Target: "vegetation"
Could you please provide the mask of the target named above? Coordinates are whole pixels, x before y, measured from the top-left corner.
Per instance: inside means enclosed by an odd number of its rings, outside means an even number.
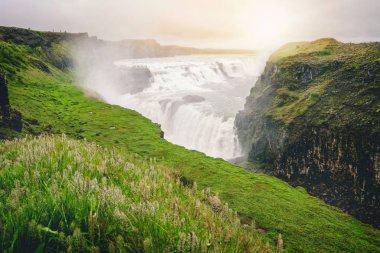
[[[25,60],[27,57],[27,47],[22,46],[18,46],[4,42],[0,41],[0,51],[1,63],[0,67],[10,76],[14,75],[15,73],[19,71],[26,66],[26,64]]]
[[[324,56],[331,55],[332,51],[331,45],[341,45],[343,44],[332,38],[324,38],[311,42],[297,42],[289,43],[278,49],[279,50],[270,56],[269,62],[277,62],[286,58],[297,56],[299,57],[302,55],[313,54],[319,56]]]
[[[321,92],[322,94],[328,84],[326,81],[310,87],[311,88],[301,91],[295,91],[290,89],[286,87],[281,88],[277,90],[277,96],[274,101],[275,106],[269,114],[275,119],[285,123],[287,125],[294,121],[295,118],[299,116],[304,114],[307,110],[319,100]]]
[[[27,138],[4,142],[0,147],[0,202],[0,230],[2,237],[0,248],[1,252],[27,252],[35,251],[56,252],[60,251],[75,252],[251,252],[262,252],[270,248],[258,239],[255,225],[241,227],[239,217],[216,196],[211,195],[209,189],[199,191],[195,183],[192,188],[184,187],[179,178],[175,179],[172,170],[158,164],[152,159],[147,160],[135,155],[127,154],[117,149],[104,148],[92,143],[73,141],[63,135],[59,137],[42,136],[37,138]]]
[[[377,98],[380,91],[379,83],[380,57],[380,43],[354,44],[345,44],[332,39],[321,39],[313,42],[291,43],[284,46],[271,56],[269,62],[276,65],[279,70],[277,80],[280,86],[276,91],[277,95],[274,100],[273,106],[268,114],[274,119],[288,125],[298,120],[303,124],[318,126],[330,122],[335,122],[335,126],[348,125],[365,125],[369,123],[380,131],[379,113],[380,103]],[[353,104],[348,109],[348,104]]]
[[[131,156],[136,153],[142,157],[157,158],[156,167],[164,167],[169,174],[180,175],[185,185],[190,186],[196,181],[200,190],[209,188],[239,214],[243,224],[250,224],[254,218],[257,228],[257,236],[265,242],[269,241],[273,246],[277,241],[279,233],[283,235],[285,251],[294,252],[376,252],[380,250],[380,235],[378,231],[366,225],[337,209],[325,204],[320,200],[309,195],[301,188],[294,188],[279,179],[262,174],[249,172],[220,159],[211,158],[199,152],[187,150],[182,147],[172,144],[161,138],[159,126],[134,111],[111,105],[87,97],[75,84],[72,73],[68,70],[62,71],[50,62],[44,61],[50,72],[44,71],[29,62],[30,57],[40,58],[37,53],[39,51],[28,46],[10,44],[20,50],[24,48],[31,50],[32,54],[22,58],[27,62],[25,67],[10,77],[10,98],[12,106],[24,114],[24,133],[39,134],[45,132],[56,134],[64,133],[72,138],[89,140],[105,148],[120,147],[124,156]],[[100,175],[83,168],[80,172],[91,179]],[[57,224],[42,223],[43,228],[58,231]],[[109,173],[109,178],[116,181],[122,173],[115,168],[116,177]],[[209,238],[200,232],[196,237],[205,242]],[[190,233],[196,221],[191,221],[185,233]],[[63,213],[56,209],[54,216],[57,221]],[[84,214],[78,213],[79,217],[82,223],[89,213]],[[157,228],[149,225],[143,229],[151,230]],[[179,230],[170,230],[178,237]],[[139,238],[149,238],[147,233]],[[72,235],[67,229],[65,236]],[[60,47],[68,46],[63,43],[59,43]],[[5,58],[0,58],[0,63],[3,64]],[[76,214],[77,208],[69,211]],[[159,239],[167,240],[164,234]],[[85,231],[85,227],[81,227],[81,231]],[[262,246],[259,240],[255,241]],[[114,185],[121,187],[119,183]],[[13,185],[6,189],[12,189]],[[36,223],[41,221],[35,219]]]

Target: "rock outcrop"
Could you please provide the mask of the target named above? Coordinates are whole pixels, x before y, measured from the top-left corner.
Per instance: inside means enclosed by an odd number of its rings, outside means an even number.
[[[18,131],[21,131],[22,129],[21,113],[15,110],[11,109],[9,100],[8,89],[7,81],[6,76],[3,72],[0,71],[0,126]]]
[[[310,193],[344,210],[365,222],[380,228],[380,43],[356,44],[343,44],[331,39],[325,39],[310,43],[288,44],[270,57],[265,70],[248,97],[244,110],[238,114],[235,122],[239,137],[247,153],[248,161],[262,163],[264,170],[296,186],[303,186]]]
[[[7,83],[6,77],[4,73],[0,71],[0,107],[1,117],[4,119],[9,119],[10,117],[10,108]]]

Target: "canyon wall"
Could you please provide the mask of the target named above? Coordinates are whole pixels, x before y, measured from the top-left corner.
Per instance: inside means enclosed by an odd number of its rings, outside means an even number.
[[[240,140],[250,162],[260,164],[263,170],[287,181],[294,186],[303,186],[310,193],[376,227],[380,227],[380,43],[354,44],[345,44],[332,39],[322,39],[308,43],[294,43],[284,46],[271,56],[261,77],[252,89],[244,108],[237,116],[235,122]]]

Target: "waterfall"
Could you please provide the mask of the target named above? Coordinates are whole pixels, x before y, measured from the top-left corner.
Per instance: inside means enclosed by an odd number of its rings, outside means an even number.
[[[185,147],[203,152],[210,156],[228,159],[241,156],[241,148],[236,136],[234,128],[234,119],[237,112],[242,109],[245,102],[245,98],[261,73],[265,65],[266,55],[193,55],[185,56],[158,58],[130,59],[114,62],[117,71],[111,71],[113,85],[93,85],[92,88],[102,94],[109,94],[104,96],[107,102],[136,110],[153,121],[160,124],[167,140],[171,142]]]

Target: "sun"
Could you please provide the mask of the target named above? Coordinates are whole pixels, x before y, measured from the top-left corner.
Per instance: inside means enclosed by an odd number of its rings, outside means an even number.
[[[258,47],[263,47],[276,45],[286,40],[287,35],[288,35],[292,28],[292,22],[293,16],[289,10],[285,7],[277,4],[261,3],[263,4],[256,4],[248,8],[250,13],[245,13],[241,14],[244,16],[241,20],[241,25],[244,29],[245,37],[247,38]]]
[[[261,37],[267,39],[272,39],[286,34],[288,27],[288,21],[289,17],[284,13],[278,10],[274,9],[269,10],[265,11],[255,14],[257,15],[253,18],[253,22],[255,30],[254,29],[255,36]]]

